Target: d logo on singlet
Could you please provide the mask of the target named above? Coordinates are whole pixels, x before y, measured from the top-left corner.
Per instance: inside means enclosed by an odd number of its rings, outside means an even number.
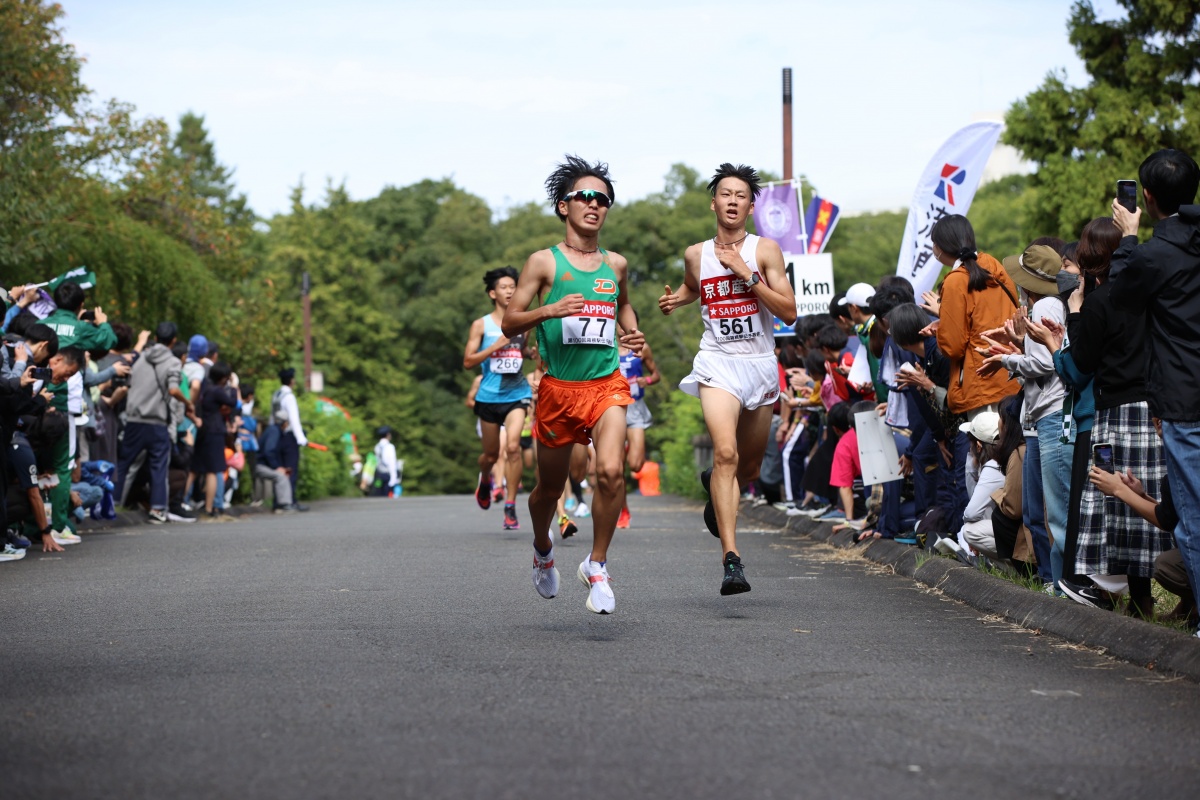
[[[617,285],[612,279],[597,278],[594,282],[593,290],[599,294],[615,294],[617,291]]]

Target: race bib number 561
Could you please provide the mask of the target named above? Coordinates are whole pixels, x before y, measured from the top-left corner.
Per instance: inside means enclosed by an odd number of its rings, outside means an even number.
[[[616,318],[616,303],[587,300],[579,314],[563,318],[562,323],[563,345],[601,345],[611,347],[615,346]]]

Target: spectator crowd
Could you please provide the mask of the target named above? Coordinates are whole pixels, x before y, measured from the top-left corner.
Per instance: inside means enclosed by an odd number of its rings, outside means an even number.
[[[859,282],[834,298],[827,313],[798,318],[793,337],[777,337],[781,393],[760,478],[751,489],[756,501],[852,529],[858,541],[885,537],[1008,574],[1052,594],[1095,607],[1198,627],[1194,588],[1200,578],[1200,207],[1195,204],[1200,171],[1190,156],[1165,149],[1148,157],[1139,169],[1142,202],[1155,230],[1144,244],[1137,237],[1142,210],[1113,201],[1111,215],[1091,220],[1071,243],[1049,235],[1034,240],[1020,253],[997,258],[979,250],[967,217],[945,216],[931,230],[934,257],[946,268],[934,290],[917,297],[907,279],[890,275],[875,286]],[[877,416],[883,416],[898,455],[898,477],[864,485],[859,434],[879,445]],[[1155,609],[1152,580],[1180,599],[1171,608]]]
[[[281,388],[273,394],[266,414],[256,416],[255,387],[239,380],[215,342],[198,333],[185,340],[171,321],[136,335],[125,323],[108,319],[101,308],[87,308],[83,270],[76,270],[43,286],[19,286],[0,292],[4,310],[0,368],[0,517],[5,536],[0,561],[19,561],[31,545],[56,552],[80,542],[79,526],[86,518],[115,519],[119,505],[141,511],[151,524],[231,521],[229,510],[242,476],[254,481],[253,504],[261,506],[269,495],[274,511],[284,513],[306,510],[295,502],[300,448],[306,443],[294,390],[295,370],[280,371]]]

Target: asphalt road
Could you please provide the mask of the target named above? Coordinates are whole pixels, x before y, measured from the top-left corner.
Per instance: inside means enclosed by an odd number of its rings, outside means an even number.
[[[306,515],[255,517],[233,524],[153,527],[91,535],[64,554],[0,564],[3,613],[0,669],[0,798],[260,798],[819,797],[956,798],[1117,797],[1194,798],[1200,789],[1200,689],[998,621],[825,545],[747,526],[740,537],[752,593],[722,599],[718,548],[701,523],[698,505],[673,498],[632,498],[634,529],[620,532],[609,556],[618,610],[607,618],[588,613],[574,570],[590,544],[590,526],[557,549],[563,592],[546,602],[532,589],[530,531],[503,531],[499,509],[483,513],[465,496],[329,503]]]

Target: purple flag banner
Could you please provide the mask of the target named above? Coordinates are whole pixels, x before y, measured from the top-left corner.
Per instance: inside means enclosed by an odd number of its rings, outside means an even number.
[[[797,188],[793,181],[765,186],[755,200],[754,221],[758,235],[774,240],[784,253],[802,254],[806,252],[807,237],[804,227],[803,219],[800,215]]]

